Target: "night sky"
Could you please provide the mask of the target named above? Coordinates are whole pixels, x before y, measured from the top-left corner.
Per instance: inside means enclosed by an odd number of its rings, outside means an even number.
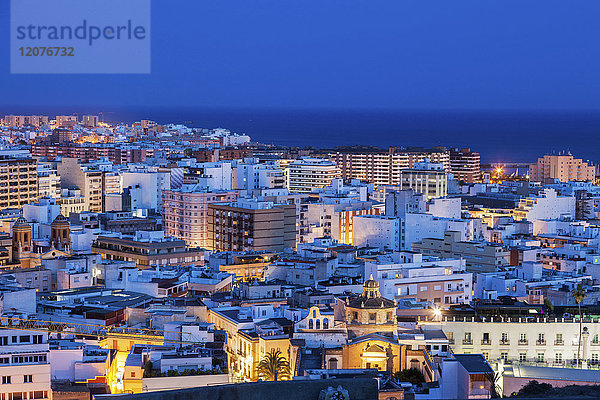
[[[205,107],[278,107],[420,109],[590,110],[600,107],[600,4],[597,0],[570,1],[526,0],[446,0],[424,1],[386,0],[379,1],[333,0],[153,0],[152,5],[152,73],[148,75],[10,75],[8,54],[9,0],[1,0],[0,5],[0,95],[0,114],[18,106]]]

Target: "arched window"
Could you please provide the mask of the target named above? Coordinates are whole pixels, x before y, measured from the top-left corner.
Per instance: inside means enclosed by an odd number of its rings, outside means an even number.
[[[321,328],[321,324],[319,319],[317,319],[316,322],[316,329],[320,329]]]
[[[311,318],[309,321],[309,329],[313,329],[313,321]]]
[[[329,322],[328,318],[324,318],[323,321],[323,329],[328,329],[329,327]]]
[[[316,318],[316,310],[313,310],[313,318]]]

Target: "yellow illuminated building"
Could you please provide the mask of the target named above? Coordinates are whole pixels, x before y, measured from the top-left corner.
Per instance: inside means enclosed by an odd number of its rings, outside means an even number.
[[[257,371],[258,364],[271,350],[280,351],[289,363],[292,374],[296,363],[298,348],[291,345],[290,336],[282,331],[278,324],[267,318],[261,319],[255,322],[251,316],[245,316],[238,307],[223,307],[209,310],[209,322],[214,323],[216,329],[224,330],[227,334],[226,350],[227,354],[229,376],[230,382],[256,381],[259,377]],[[287,379],[285,376],[279,379]],[[260,308],[257,313],[261,313]]]

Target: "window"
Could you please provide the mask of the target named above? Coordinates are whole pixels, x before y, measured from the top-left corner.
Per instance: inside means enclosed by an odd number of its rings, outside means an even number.
[[[508,333],[506,332],[502,332],[501,335],[501,343],[505,344],[508,343],[509,339],[508,341]]]
[[[482,354],[486,360],[489,360],[489,352],[483,352]]]
[[[537,355],[537,362],[544,362],[544,353],[542,352],[538,352]]]
[[[376,313],[369,313],[369,321],[376,321]]]
[[[2,384],[10,384],[11,382],[11,376],[3,376],[2,379]]]
[[[23,335],[25,336],[20,336],[19,338],[19,342],[22,343],[29,343],[30,341],[30,336],[28,335]]]
[[[472,344],[472,337],[471,332],[465,332],[464,337],[463,344]]]
[[[596,334],[592,337],[592,343],[594,344],[598,344],[599,342],[599,336],[600,335]]]
[[[527,343],[527,334],[525,333],[521,333],[520,336],[519,342],[522,343]]]
[[[4,336],[3,336],[1,337],[0,338],[0,346],[7,346],[8,344],[8,337]]]
[[[555,344],[562,344],[563,342],[563,334],[561,333],[557,334],[556,333],[556,337]]]
[[[34,335],[33,337],[32,335],[33,343],[34,344],[42,344],[43,340],[43,336],[41,335]]]
[[[563,359],[562,357],[562,353],[556,353],[555,356],[555,362],[558,363],[562,363]]]
[[[33,376],[31,375],[24,375],[24,383],[32,383],[33,381]]]
[[[500,358],[504,360],[507,360],[508,358],[508,353],[506,352],[501,352],[500,354]]]
[[[545,334],[543,333],[539,333],[538,336],[537,344],[545,344]]]
[[[523,352],[519,353],[519,361],[521,362],[525,362],[527,359],[527,353]]]
[[[489,332],[485,332],[483,333],[482,344],[489,344],[490,342],[490,337]]]
[[[597,353],[592,353],[591,356],[591,364],[598,364],[600,360],[599,354]]]

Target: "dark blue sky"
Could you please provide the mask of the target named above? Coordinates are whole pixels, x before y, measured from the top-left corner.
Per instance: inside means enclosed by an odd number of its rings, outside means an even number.
[[[555,109],[566,110],[597,109],[600,104],[600,3],[596,0],[561,1],[547,0],[375,0],[152,0],[152,73],[148,75],[10,75],[8,53],[8,0],[0,3],[0,48],[0,114],[23,106],[132,107],[291,107],[334,108],[449,109]]]

